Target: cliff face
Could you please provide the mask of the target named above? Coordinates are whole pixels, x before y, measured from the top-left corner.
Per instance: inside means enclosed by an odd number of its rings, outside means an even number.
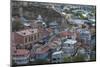
[[[51,5],[42,5],[38,3],[37,4],[33,3],[31,6],[27,1],[27,5],[25,7],[24,2],[20,3],[16,2],[12,2],[12,7],[11,5],[12,9],[12,16],[19,15],[19,16],[23,16],[28,19],[31,20],[32,20],[36,19],[38,15],[41,15],[44,19],[44,21],[50,22],[51,21],[55,21],[55,20],[59,22],[61,22],[61,15],[51,8],[49,6]],[[42,4],[43,4],[43,3],[42,2]],[[47,8],[47,6],[48,6],[48,7]]]
[[[36,19],[38,15],[41,15],[44,18],[45,21],[59,20],[61,18],[61,15],[55,11],[49,8],[44,8],[40,6],[37,7],[37,6],[33,6],[32,8],[31,7],[28,7],[28,9],[26,9],[24,8],[24,16],[26,16],[31,18],[32,17],[32,20],[33,18]],[[28,14],[25,13],[28,13]],[[32,9],[30,10],[30,9]],[[29,15],[28,15],[29,14]]]

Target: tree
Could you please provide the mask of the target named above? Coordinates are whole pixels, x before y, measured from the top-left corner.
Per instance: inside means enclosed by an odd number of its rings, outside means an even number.
[[[79,15],[81,20],[82,19],[86,19],[87,21],[88,17],[86,16],[85,16],[81,13]]]
[[[71,57],[66,57],[68,56],[64,57],[64,62],[71,62]]]
[[[96,51],[96,45],[94,45],[92,49],[92,51]]]
[[[21,29],[23,29],[23,24],[19,21],[16,21],[12,22],[12,31],[17,31]]]
[[[73,62],[80,62],[85,61],[85,57],[82,55],[79,55],[75,56],[72,58]]]
[[[45,64],[50,63],[48,60],[44,59],[38,59],[34,62],[37,64]]]

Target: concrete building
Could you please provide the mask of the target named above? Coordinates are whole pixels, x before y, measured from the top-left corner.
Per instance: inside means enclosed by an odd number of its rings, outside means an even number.
[[[74,54],[75,50],[75,46],[77,42],[77,41],[72,39],[68,39],[64,42],[62,50],[64,51],[64,55],[66,56],[70,56]]]
[[[79,33],[80,37],[80,39],[84,40],[85,45],[86,44],[90,44],[91,36],[91,34],[89,30],[84,29],[80,29],[76,31],[80,32]]]
[[[70,39],[74,39],[75,41],[76,37],[76,33],[75,32],[63,31],[60,33],[60,35],[62,39],[63,40]]]
[[[26,30],[17,31],[17,32],[15,32],[15,34],[14,34],[15,44],[16,44],[23,47],[22,48],[30,48],[32,45],[35,42],[39,40],[40,34],[39,34],[37,29],[26,29]],[[20,47],[21,48],[21,47]]]
[[[52,63],[59,63],[63,62],[63,51],[57,51],[53,53],[52,56]]]
[[[53,31],[54,33],[58,33],[59,31],[59,26],[57,22],[56,21],[52,21],[54,22],[49,23],[50,28],[54,30]]]
[[[15,50],[12,54],[13,55],[12,60],[15,62],[12,62],[18,65],[25,64],[29,63],[29,59],[30,53],[28,50],[24,49],[19,49]]]
[[[31,60],[41,60],[45,59],[46,61],[48,58],[49,50],[50,48],[46,45],[38,44],[34,44],[33,48],[32,46],[31,55]]]
[[[47,46],[43,47],[45,46],[41,47],[40,47],[36,49],[35,54],[35,59],[41,59],[39,60],[43,59],[47,60],[48,58],[49,51],[48,53],[49,49],[49,47]]]
[[[42,16],[40,15],[39,14],[35,22],[37,23],[38,27],[40,27],[45,28],[46,26],[46,24],[43,20]]]

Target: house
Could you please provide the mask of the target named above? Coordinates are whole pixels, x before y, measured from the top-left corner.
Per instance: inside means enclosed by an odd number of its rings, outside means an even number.
[[[23,25],[24,29],[28,29],[32,28],[30,23],[23,23]]]
[[[68,21],[72,23],[73,24],[81,25],[86,23],[84,22],[87,22],[87,20],[77,19],[69,19]]]
[[[71,38],[72,34],[71,32],[63,31],[60,33],[60,35],[63,39],[63,37]]]
[[[63,31],[60,33],[60,35],[62,39],[62,40],[67,39],[74,39],[75,40],[77,36],[76,37],[76,32]]]
[[[46,59],[44,60],[48,59],[49,49],[50,49],[47,45],[43,45],[40,43],[36,43],[32,46],[31,53],[31,57],[30,55],[31,59],[29,60],[41,60]]]
[[[82,55],[86,54],[86,52],[85,48],[80,47],[77,51],[78,54],[82,54]]]
[[[57,22],[55,21],[51,22],[50,21],[49,25],[51,29],[53,29],[54,34],[55,33],[58,33],[59,31],[59,26]]]
[[[79,29],[77,30],[79,33],[80,39],[84,40],[85,45],[86,44],[90,44],[91,36],[91,32],[89,30],[83,29]]]
[[[46,24],[43,20],[42,16],[40,15],[39,14],[35,22],[36,24],[37,22],[38,27],[40,27],[45,28],[46,26]]]
[[[50,48],[52,52],[53,52],[57,51],[61,49],[61,41],[59,40],[55,41],[53,41],[48,44],[48,45]]]
[[[39,14],[35,20],[31,20],[31,24],[30,22],[32,28],[45,28],[47,26],[46,23],[41,15],[40,16]]]
[[[29,62],[30,53],[29,50],[23,49],[19,49],[15,50],[12,54],[13,58],[12,56],[12,60],[13,60],[15,64],[19,65],[28,64]]]
[[[19,45],[20,49],[22,45],[22,48],[26,48],[27,49],[31,48],[32,44],[37,41],[39,40],[40,36],[40,34],[37,29],[27,29],[23,30],[15,32],[14,37],[15,41],[15,45],[16,43],[18,47]]]
[[[36,49],[35,54],[35,58],[36,60],[41,59],[39,60],[43,59],[47,60],[48,59],[48,55],[50,53],[48,52],[50,48],[47,46],[40,46],[40,47]]]
[[[63,62],[63,51],[57,51],[52,53],[52,57],[51,62],[54,63],[59,63]]]
[[[75,48],[77,41],[72,39],[68,39],[65,41],[64,42],[62,49],[64,52],[65,57],[66,56],[70,56],[74,54],[75,50]]]
[[[44,29],[45,28],[39,28],[38,31],[39,29],[39,33],[41,37],[40,38],[42,41],[47,42],[48,42],[48,41],[50,37],[51,35],[52,37],[52,29],[48,28]]]

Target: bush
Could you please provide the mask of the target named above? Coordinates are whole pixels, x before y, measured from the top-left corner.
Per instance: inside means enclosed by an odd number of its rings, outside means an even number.
[[[17,21],[13,22],[12,23],[12,31],[17,31],[21,29],[23,29],[23,24],[20,22],[15,22]]]
[[[71,62],[71,57],[64,57],[64,62]]]
[[[85,57],[82,55],[76,55],[78,56],[74,56],[72,60],[74,61],[72,62],[80,62],[85,61]]]

